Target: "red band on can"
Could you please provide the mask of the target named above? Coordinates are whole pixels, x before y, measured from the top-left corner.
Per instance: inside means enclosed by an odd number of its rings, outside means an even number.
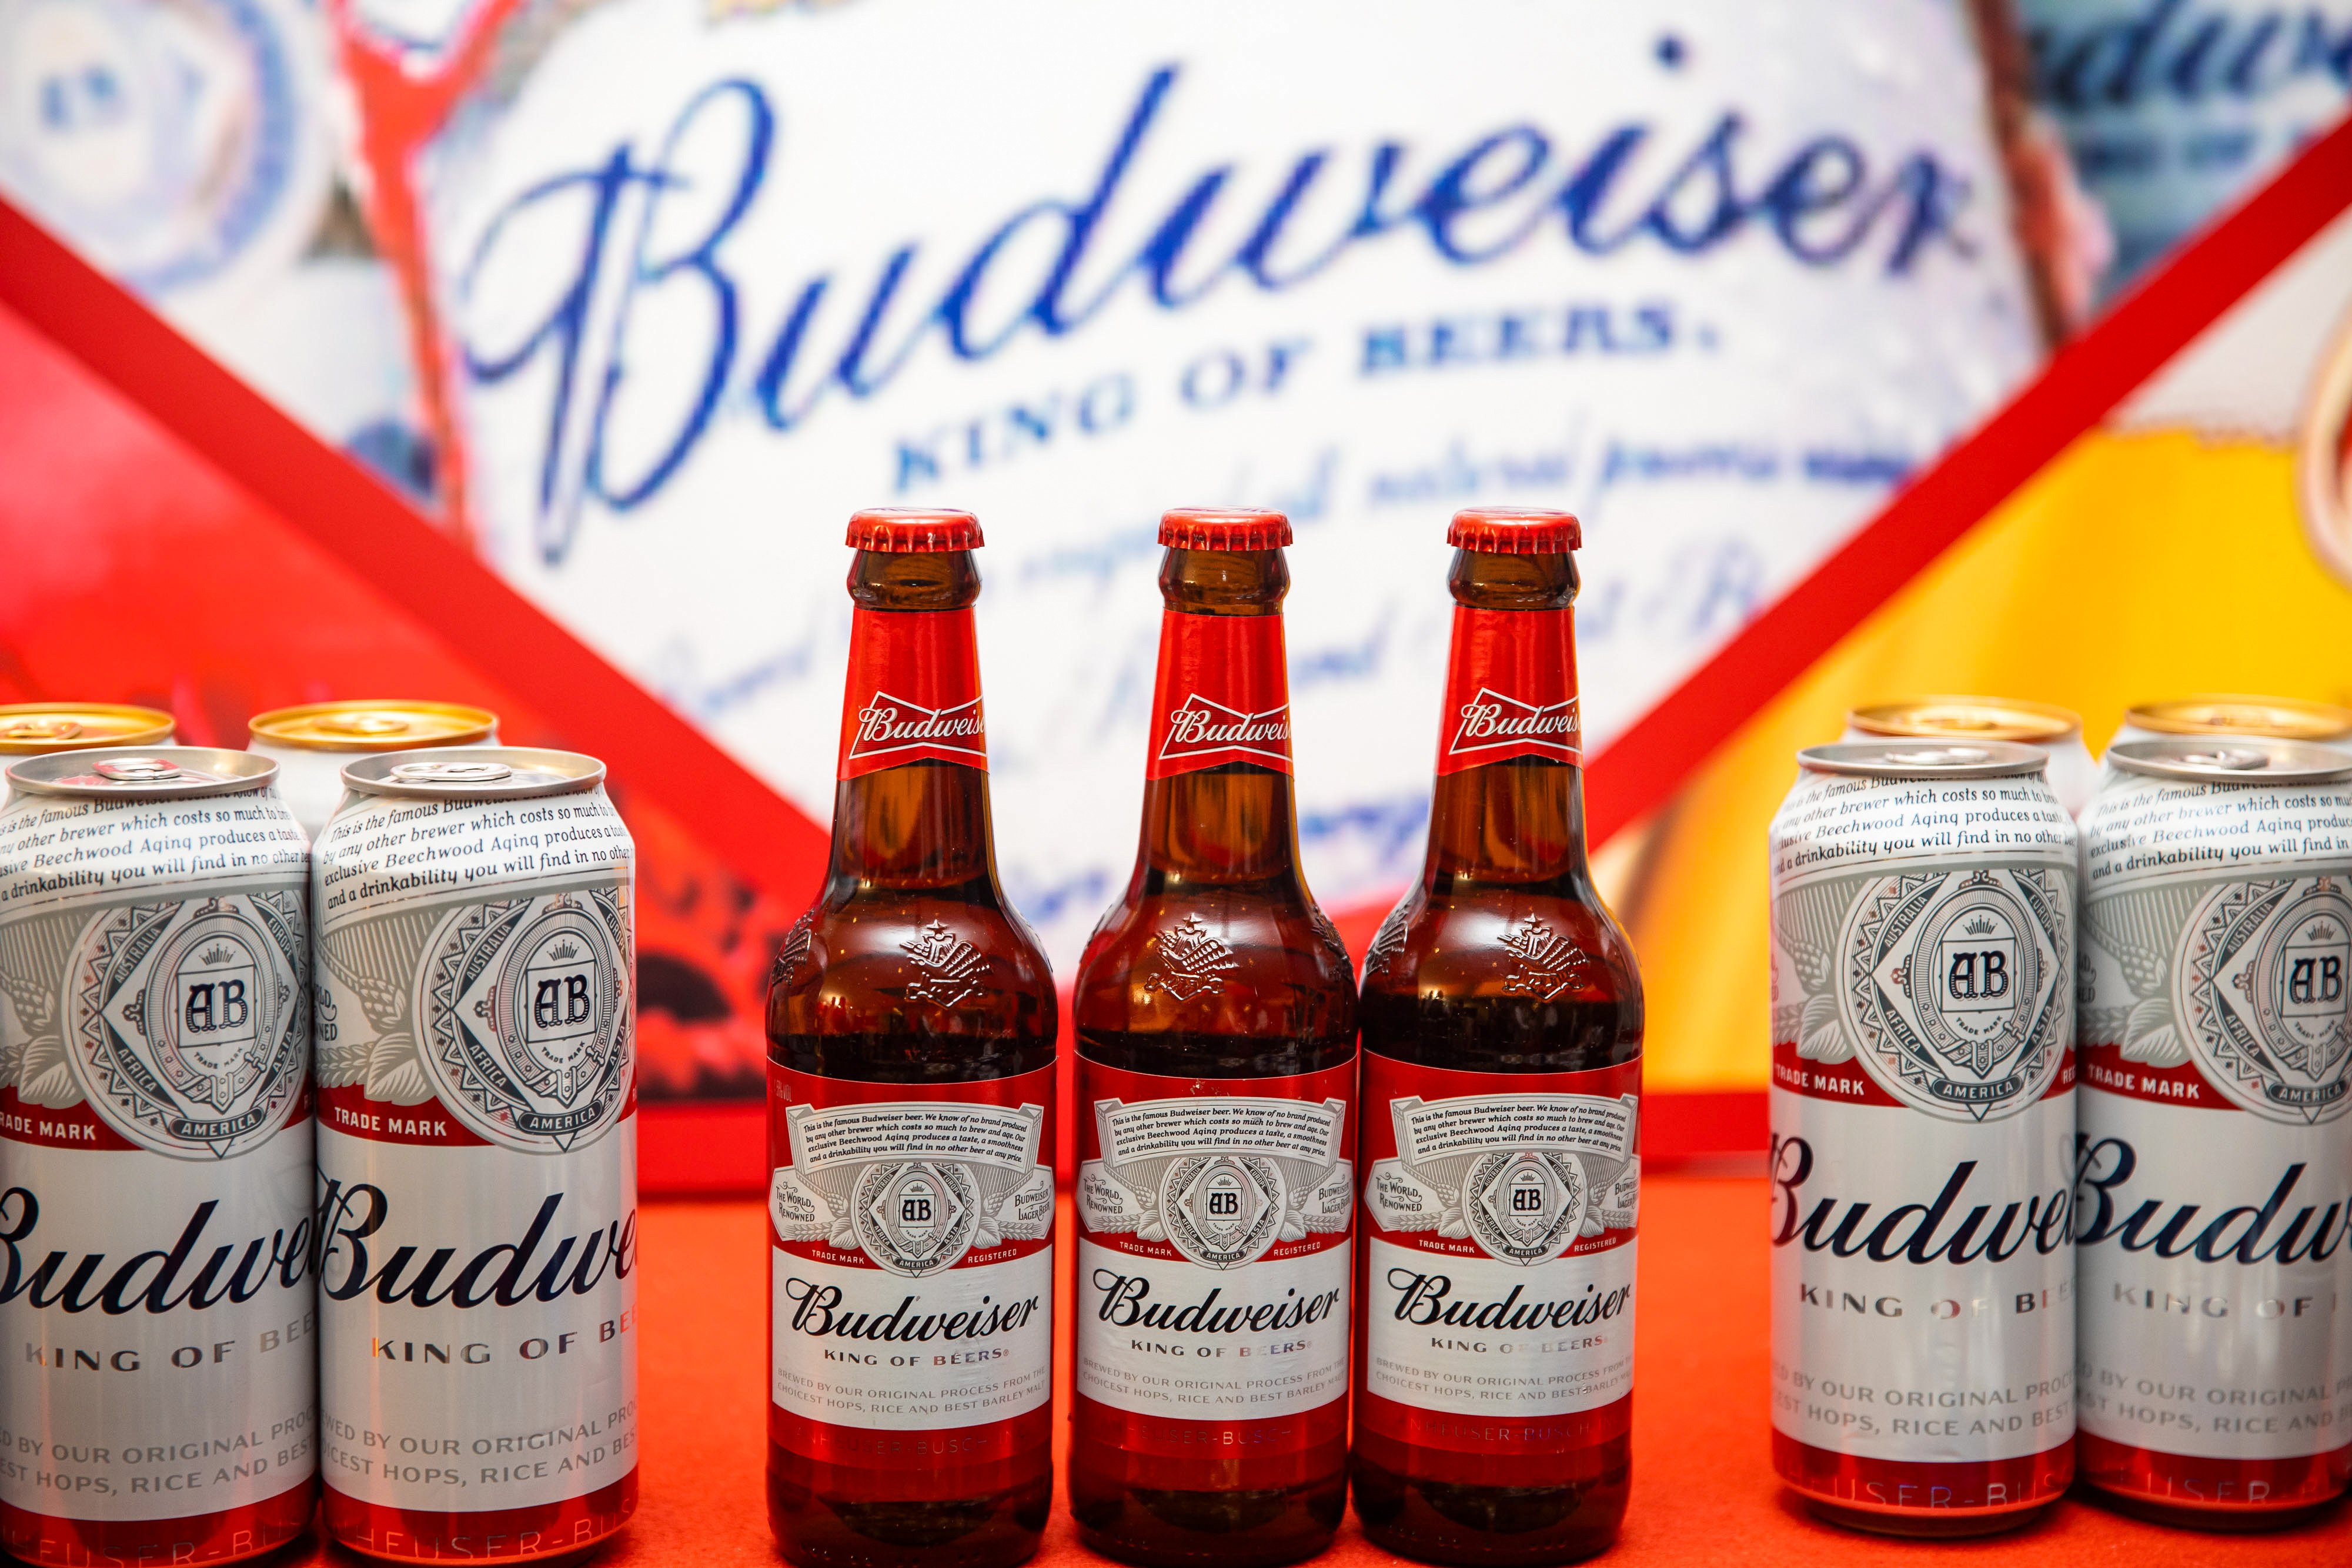
[[[1571,764],[1582,761],[1572,610],[1497,611],[1456,605],[1436,772],[1440,775],[1519,757],[1542,757]]]
[[[985,732],[972,612],[970,607],[942,612],[890,612],[858,608],[854,615],[837,777],[844,780],[918,760],[936,759],[987,768]]]
[[[1215,616],[1170,612],[1163,613],[1146,777],[1153,780],[1238,761],[1291,773],[1291,725],[1282,617],[1278,616]]]

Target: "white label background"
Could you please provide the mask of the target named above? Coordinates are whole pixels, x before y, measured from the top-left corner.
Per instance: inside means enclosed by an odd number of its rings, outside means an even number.
[[[2153,1248],[2127,1253],[2115,1239],[2077,1246],[2082,1427],[2098,1437],[2166,1452],[2224,1458],[2274,1458],[2328,1451],[2352,1442],[2352,1239],[2343,1238],[2343,1206],[2352,1203],[2352,1145],[2343,1123],[2300,1128],[2237,1110],[2173,1106],[2087,1089],[2081,1104],[2085,1145],[2114,1136],[2130,1144],[2137,1159],[2133,1176],[2108,1189],[2117,1224],[2147,1199],[2162,1200],[2155,1231],[2185,1203],[2199,1207],[2186,1234],[2191,1239],[2231,1207],[2262,1207],[2293,1163],[2306,1167],[2263,1239],[2273,1246],[2300,1207],[2310,1205],[2316,1219],[2335,1206],[2336,1247],[2326,1261],[2292,1265],[2159,1258]],[[2225,1234],[2244,1236],[2243,1221]],[[2307,1247],[2312,1226],[2297,1240]]]
[[[179,1518],[226,1510],[276,1496],[306,1481],[317,1467],[316,1298],[309,1272],[290,1290],[276,1282],[276,1273],[250,1301],[164,1312],[37,1310],[24,1295],[1,1306],[0,1498],[26,1511],[65,1518],[117,1521]],[[199,1204],[219,1202],[173,1286],[184,1291],[219,1247],[235,1244],[232,1267],[257,1238],[266,1261],[273,1237],[291,1241],[310,1213],[312,1123],[294,1121],[256,1150],[226,1162],[182,1161],[143,1152],[52,1149],[0,1139],[0,1187],[26,1186],[40,1202],[38,1226],[17,1245],[30,1265],[64,1249],[68,1274],[85,1252],[106,1253],[98,1286],[136,1253],[173,1249]],[[106,1455],[103,1461],[42,1452],[42,1443]],[[102,1370],[75,1364],[76,1351],[96,1354]],[[152,1283],[161,1265],[150,1262],[135,1280]]]
[[[1006,1419],[1048,1404],[1052,1387],[1053,1248],[1049,1247],[1005,1263],[951,1269],[928,1280],[911,1280],[877,1269],[816,1262],[772,1246],[772,1396],[775,1404],[805,1419],[859,1428],[913,1431],[963,1427]],[[1020,1329],[978,1340],[898,1342],[811,1335],[791,1326],[795,1305],[785,1294],[785,1282],[793,1276],[844,1292],[837,1312],[890,1312],[911,1295],[908,1316],[979,1310],[1033,1298],[1039,1303]],[[872,1364],[840,1359],[851,1355],[874,1357]]]
[[[1298,1415],[1344,1398],[1348,1393],[1351,1244],[1344,1243],[1286,1260],[1259,1261],[1219,1271],[1181,1260],[1144,1258],[1107,1249],[1082,1238],[1078,1249],[1076,1387],[1080,1394],[1119,1409],[1171,1419],[1234,1421]],[[1338,1298],[1323,1319],[1288,1330],[1202,1335],[1107,1323],[1097,1315],[1102,1296],[1091,1282],[1097,1268],[1150,1281],[1145,1305],[1189,1306],[1217,1291],[1213,1309],[1308,1299],[1336,1290]]]
[[[371,1290],[346,1302],[321,1298],[322,1477],[338,1491],[373,1504],[411,1509],[476,1512],[550,1503],[581,1496],[620,1479],[636,1465],[636,1278],[607,1269],[590,1293],[510,1306],[384,1306]],[[401,1245],[416,1244],[419,1261],[440,1246],[457,1251],[443,1284],[486,1246],[520,1241],[547,1196],[565,1195],[528,1271],[534,1279],[561,1240],[629,1217],[636,1206],[635,1117],[576,1154],[546,1157],[491,1147],[435,1147],[379,1142],[320,1129],[319,1185],[372,1183],[387,1194],[390,1218],[366,1242],[372,1273]],[[543,1466],[546,1474],[486,1478],[486,1469]],[[403,1346],[393,1361],[373,1355],[379,1339]],[[527,1360],[521,1347],[532,1339],[547,1342],[548,1354]],[[324,1279],[333,1285],[350,1261],[331,1258]],[[450,1355],[447,1364],[426,1358],[428,1343]],[[467,1364],[465,1346],[482,1345],[481,1362]],[[552,1436],[566,1427],[580,1432],[576,1442]]]
[[[1912,1462],[1974,1461],[2033,1455],[2070,1441],[2074,1432],[2074,1257],[2070,1245],[2043,1255],[2029,1239],[2005,1262],[1913,1264],[1805,1251],[1801,1238],[1771,1249],[1773,1426],[1787,1436],[1832,1452]],[[1869,1202],[1860,1237],[1900,1204],[1932,1204],[1959,1161],[1978,1165],[1936,1235],[1944,1239],[1976,1204],[1992,1209],[1971,1240],[1979,1246],[2007,1204],[2048,1197],[2070,1188],[2074,1118],[2072,1094],[2050,1097],[2004,1120],[1969,1126],[1894,1107],[1842,1104],[1772,1088],[1770,1097],[1773,1138],[1803,1135],[1814,1155],[1811,1175],[1796,1193],[1800,1222],[1822,1197],[1836,1197],[1831,1228],[1853,1202]],[[1957,1316],[1933,1316],[1936,1301],[1955,1303]],[[1927,1425],[1932,1430],[1896,1431],[1896,1420]],[[1831,1304],[1806,1304],[1803,1286]],[[2022,1297],[2033,1299],[2032,1311],[2015,1310]],[[1849,1295],[1866,1310],[1848,1310]]]
[[[1450,1298],[1465,1302],[1499,1302],[1517,1286],[1524,1301],[1579,1301],[1592,1283],[1596,1299],[1634,1285],[1636,1244],[1632,1240],[1598,1253],[1528,1267],[1412,1249],[1370,1235],[1365,1350],[1369,1392],[1418,1408],[1507,1417],[1552,1416],[1595,1408],[1622,1397],[1633,1389],[1633,1300],[1604,1322],[1513,1333],[1400,1322],[1392,1310],[1398,1292],[1383,1283],[1391,1268],[1444,1274],[1454,1282]]]

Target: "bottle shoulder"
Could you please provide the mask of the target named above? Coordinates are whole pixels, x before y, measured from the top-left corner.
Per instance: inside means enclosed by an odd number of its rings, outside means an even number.
[[[1301,889],[1286,897],[1278,889],[1195,884],[1160,891],[1131,890],[1097,927],[1079,965],[1074,994],[1074,1019],[1082,1034],[1276,1038],[1353,1043],[1356,988],[1350,963],[1334,927]]]

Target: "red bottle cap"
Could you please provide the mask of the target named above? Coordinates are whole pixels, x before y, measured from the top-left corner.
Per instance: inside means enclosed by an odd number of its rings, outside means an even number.
[[[853,548],[888,553],[940,552],[980,549],[984,542],[975,516],[961,510],[883,507],[858,511],[849,521],[846,543]]]
[[[1227,551],[1261,550],[1286,547],[1294,541],[1290,523],[1282,512],[1268,510],[1183,507],[1169,510],[1163,515],[1158,537],[1158,543],[1167,548]]]
[[[1477,552],[1516,555],[1567,553],[1581,548],[1581,524],[1574,515],[1560,511],[1496,507],[1473,507],[1456,512],[1448,529],[1447,543],[1458,549]]]

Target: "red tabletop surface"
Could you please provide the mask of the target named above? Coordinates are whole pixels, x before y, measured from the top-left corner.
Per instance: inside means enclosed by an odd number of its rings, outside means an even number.
[[[2352,1567],[2352,1511],[2340,1509],[2318,1525],[2271,1536],[2218,1537],[2147,1525],[2070,1499],[2042,1525],[1984,1542],[1917,1544],[1847,1532],[1812,1521],[1777,1487],[1769,1462],[1765,1187],[1761,1180],[1659,1173],[1643,1180],[1633,1498],[1621,1544],[1599,1562],[1625,1565],[1771,1563],[1784,1567],[1900,1560],[2146,1567],[2212,1563]],[[779,1565],[763,1514],[767,1228],[762,1207],[753,1201],[650,1203],[641,1211],[642,1505],[630,1529],[592,1560],[594,1568],[645,1564]],[[1036,1564],[1066,1568],[1101,1561],[1080,1546],[1067,1513],[1057,1506]],[[1400,1561],[1361,1539],[1351,1515],[1322,1564],[1337,1568]],[[316,1546],[272,1563],[309,1562],[323,1555]],[[1068,1356],[1057,1355],[1066,1406]]]

